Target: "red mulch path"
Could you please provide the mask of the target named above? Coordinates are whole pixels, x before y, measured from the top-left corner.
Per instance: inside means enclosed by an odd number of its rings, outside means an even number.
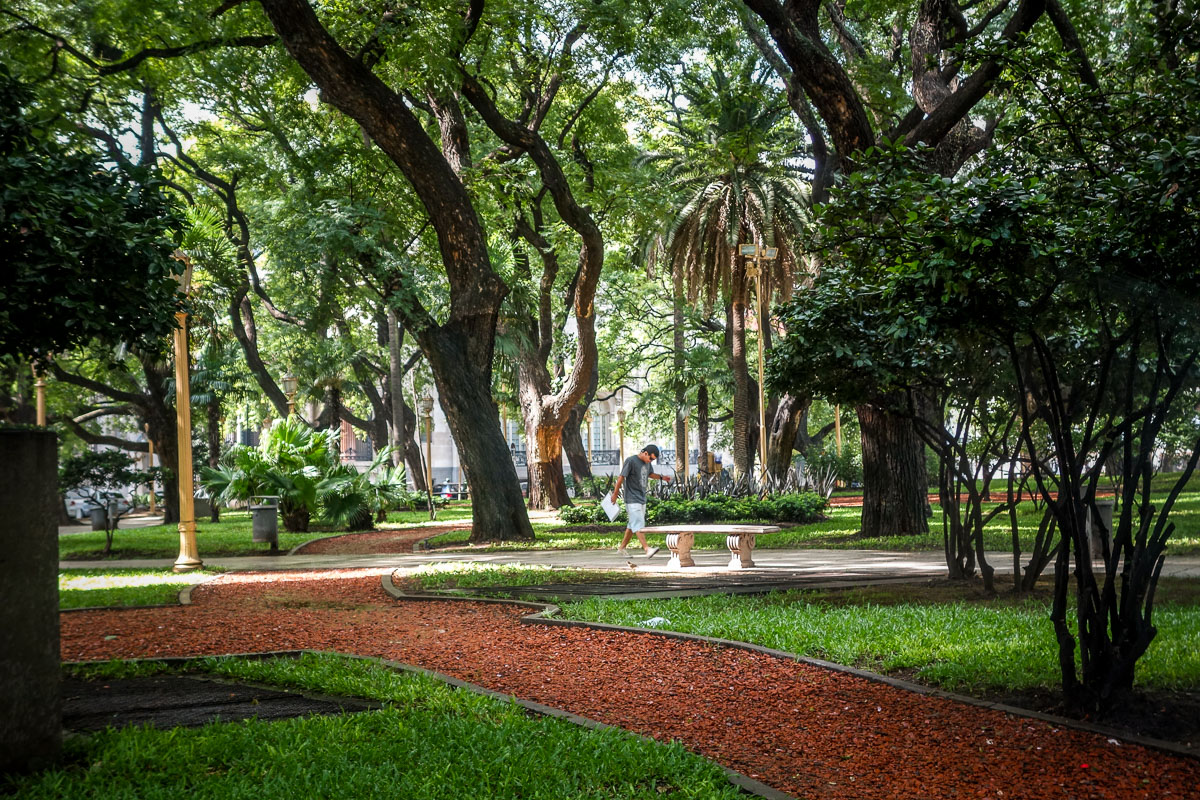
[[[471,523],[468,521],[463,523],[394,530],[384,530],[332,536],[303,544],[296,550],[297,554],[310,555],[339,554],[337,555],[412,553],[414,544],[419,541],[451,531],[470,527]]]
[[[455,601],[394,601],[381,589],[379,569],[313,572],[228,574],[196,588],[189,607],[72,612],[62,615],[62,655],[67,660],[213,654],[308,648],[382,657],[437,670],[471,682],[665,740],[678,738],[690,749],[787,792],[810,798],[1092,798],[1133,799],[1196,798],[1200,783],[1200,762],[947,700],[931,698],[852,676],[751,652],[632,633],[518,624],[526,608]]]

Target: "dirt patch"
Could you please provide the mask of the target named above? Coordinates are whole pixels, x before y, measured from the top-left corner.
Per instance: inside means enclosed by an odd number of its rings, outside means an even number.
[[[1098,717],[1084,719],[1086,721],[1114,728],[1134,735],[1176,742],[1200,750],[1200,692],[1164,691],[1137,691],[1122,700],[1119,706]],[[1065,708],[1059,691],[1039,690],[999,695],[988,698],[998,703],[1037,710],[1048,714],[1068,716],[1070,712]]]
[[[461,524],[440,526],[427,526],[395,530],[382,530],[348,534],[321,539],[306,543],[295,550],[296,554],[311,555],[356,555],[402,553],[412,553],[417,542],[451,531],[470,527],[470,522]]]
[[[93,679],[65,676],[62,684],[63,710],[63,727],[69,731],[88,732],[134,725],[149,725],[160,728],[200,726],[214,721],[229,722],[253,718],[272,720],[317,714],[336,714],[380,708],[379,702],[354,698],[311,697],[304,694],[189,675],[158,675],[150,677]]]
[[[637,633],[521,624],[526,609],[508,605],[445,601],[392,601],[380,587],[380,570],[226,574],[195,589],[193,606],[76,612],[62,617],[62,657],[77,660],[176,655],[180,656],[308,648],[383,657],[423,667],[664,740],[677,739],[696,752],[794,795],[814,798],[1074,797],[1152,800],[1193,797],[1200,782],[1200,761],[1147,749],[1097,735],[912,692],[861,678],[759,653]],[[278,603],[282,596],[296,600],[291,606]]]

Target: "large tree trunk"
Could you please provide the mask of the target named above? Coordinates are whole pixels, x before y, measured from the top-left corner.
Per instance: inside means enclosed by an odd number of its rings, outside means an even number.
[[[750,382],[746,354],[746,329],[745,322],[746,308],[744,287],[739,291],[735,276],[735,293],[729,314],[730,347],[729,352],[731,370],[734,378],[733,409],[733,452],[735,477],[748,476],[752,469],[752,456],[750,446],[750,416],[753,410],[750,401]]]
[[[780,400],[771,419],[771,425],[767,446],[767,458],[766,469],[769,475],[780,480],[785,477],[791,465],[791,458],[798,428],[811,402],[811,398],[785,394]]]
[[[702,381],[697,388],[696,419],[699,458],[698,471],[707,471],[709,446],[708,438],[709,416],[709,397],[707,384]]]
[[[887,412],[873,405],[861,405],[857,409],[861,432],[863,465],[863,494],[862,531],[863,537],[875,537],[928,534],[928,524],[926,515],[928,483],[923,444],[917,435],[910,420]]]
[[[387,309],[387,323],[389,358],[389,382],[392,418],[390,443],[393,449],[392,460],[394,466],[400,464],[404,456],[405,447],[403,443],[405,436],[405,429],[403,395],[403,368],[401,362],[401,354],[402,336],[397,313],[392,307]]]
[[[472,499],[473,527],[470,541],[477,543],[498,540],[533,540],[534,534],[524,503],[514,465],[500,428],[498,409],[491,396],[491,353],[489,348],[486,360],[478,364],[470,357],[469,338],[457,332],[452,322],[441,328],[424,330],[420,335],[422,348],[430,362],[438,389],[440,402],[459,452],[463,470],[470,487]]]
[[[528,478],[528,507],[532,509],[554,509],[571,504],[562,470],[562,424],[548,417],[545,402],[551,399],[550,376],[538,352],[522,348],[518,370],[519,391],[526,434],[526,443]]]
[[[320,88],[324,100],[358,122],[409,181],[435,228],[450,301],[448,319],[440,326],[414,295],[400,311],[431,366],[450,431],[459,448],[463,469],[472,491],[473,524],[472,542],[534,538],[509,452],[500,430],[498,410],[489,393],[498,311],[509,288],[491,266],[485,232],[471,198],[457,172],[468,165],[469,150],[457,135],[448,135],[444,151],[436,145],[412,110],[409,100],[392,90],[360,59],[347,52],[322,24],[307,0],[262,0],[261,5],[288,52]],[[482,104],[490,100],[480,88],[477,99]]]
[[[539,424],[538,414],[531,415],[527,413],[525,417],[526,430],[534,432],[527,436],[528,508],[545,509],[554,509],[572,504],[567,491],[562,468],[562,429],[552,425]]]
[[[412,479],[415,490],[421,492],[428,492],[428,487],[424,470],[424,463],[421,445],[416,439],[417,425],[417,418],[415,412],[401,400],[400,404],[403,411],[403,431],[402,435],[404,459],[408,476]]]
[[[165,409],[159,413],[147,413],[142,421],[149,426],[148,437],[154,444],[156,453],[163,467],[162,478],[164,524],[179,523],[178,447],[175,420],[172,410]]]
[[[586,405],[582,404],[573,408],[563,428],[562,435],[563,448],[566,453],[573,477],[577,483],[584,479],[590,479],[593,475],[586,448],[582,439],[581,427]],[[589,403],[591,399],[591,390],[586,399]]]

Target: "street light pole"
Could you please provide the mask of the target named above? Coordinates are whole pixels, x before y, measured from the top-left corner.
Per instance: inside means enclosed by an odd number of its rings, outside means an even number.
[[[766,472],[767,434],[765,423],[764,340],[767,322],[763,286],[763,269],[760,262],[774,260],[778,254],[778,247],[764,247],[754,244],[740,244],[738,252],[753,262],[753,266],[748,272],[748,276],[756,280],[756,296],[758,308],[758,325],[759,329],[758,344],[759,400],[760,431],[759,435],[760,453],[760,468],[765,478]]]
[[[200,568],[204,565],[198,555],[194,514],[194,494],[192,458],[187,313],[179,310],[176,314],[177,328],[174,333],[174,352],[175,358],[177,437],[178,462],[177,467],[179,499],[179,516],[180,551],[173,568],[175,572],[189,572]],[[181,251],[177,250],[174,257],[185,263],[184,273],[179,277],[181,292],[188,295],[192,274],[192,265],[189,258]]]
[[[593,448],[592,425],[592,414],[590,410],[585,411],[584,418],[586,425],[588,444],[587,448],[589,467],[589,472],[593,461]]]
[[[32,369],[35,379],[36,411],[36,425],[39,427],[46,427],[47,422],[46,401],[46,383],[43,375],[39,373],[35,364]]]
[[[295,412],[295,399],[298,389],[298,379],[290,372],[281,379],[282,389],[287,399],[288,405],[288,413],[289,419]]]

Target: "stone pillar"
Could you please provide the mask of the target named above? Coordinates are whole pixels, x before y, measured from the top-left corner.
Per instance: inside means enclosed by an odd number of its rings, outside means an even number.
[[[0,430],[0,743],[0,773],[36,768],[57,757],[61,746],[60,652],[57,586],[57,436],[51,431],[13,430]]]

